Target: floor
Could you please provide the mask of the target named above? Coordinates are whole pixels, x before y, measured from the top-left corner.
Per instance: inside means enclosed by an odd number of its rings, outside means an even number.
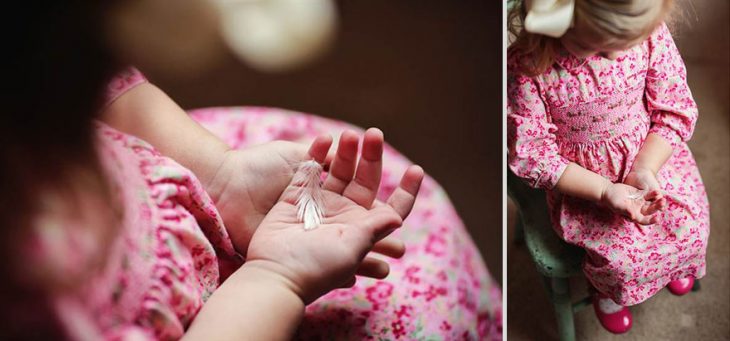
[[[730,159],[730,106],[728,102],[729,86],[728,34],[730,30],[727,23],[728,3],[705,0],[695,2],[695,8],[684,8],[684,21],[675,23],[676,40],[687,66],[690,86],[700,109],[700,117],[690,147],[694,153],[707,188],[711,206],[711,233],[707,256],[708,262],[707,275],[701,282],[702,290],[682,297],[675,297],[665,290],[647,301],[633,308],[634,326],[626,336],[615,336],[602,329],[590,307],[576,314],[576,332],[579,340],[730,340],[730,243],[730,183],[729,179]],[[525,249],[509,244],[508,249],[508,334],[510,340],[557,339],[556,323],[543,286]],[[572,282],[577,299],[586,296],[585,279],[575,278]]]

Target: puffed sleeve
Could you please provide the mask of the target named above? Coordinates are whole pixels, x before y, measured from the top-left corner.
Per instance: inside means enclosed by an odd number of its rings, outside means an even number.
[[[560,156],[555,134],[557,127],[549,121],[543,100],[540,95],[539,88],[535,80],[525,76],[515,74],[508,66],[507,95],[507,135],[509,154],[509,167],[516,175],[522,178],[532,187],[537,188],[550,189],[554,187],[570,161]]]
[[[138,85],[147,82],[146,78],[140,71],[133,67],[128,67],[115,75],[107,85],[104,101],[106,107],[123,94]]]
[[[666,24],[662,24],[648,39],[649,56],[649,67],[647,72],[645,93],[652,124],[649,133],[655,133],[663,137],[674,146],[678,143],[689,140],[692,135],[698,116],[698,111],[687,82],[686,68]]]

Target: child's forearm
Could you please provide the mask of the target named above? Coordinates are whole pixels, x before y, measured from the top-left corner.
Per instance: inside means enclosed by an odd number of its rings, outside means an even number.
[[[198,340],[288,340],[292,338],[304,314],[304,304],[300,297],[287,285],[286,280],[279,276],[252,264],[247,263],[227,279],[212,295],[205,304],[189,328],[184,339]]]
[[[658,134],[650,133],[647,137],[638,154],[632,166],[632,170],[637,170],[642,169],[651,171],[655,176],[673,152],[671,144]]]
[[[607,188],[611,185],[611,181],[596,173],[586,169],[574,163],[570,163],[562,174],[555,187],[559,191],[564,194],[593,202],[597,202],[601,200]]]
[[[222,141],[189,117],[187,113],[163,92],[155,86],[149,83],[139,85],[125,93],[109,105],[102,113],[101,119],[116,129],[139,137],[150,143],[163,154],[172,158],[195,173],[204,186],[207,186],[224,158],[224,153],[231,148]]]

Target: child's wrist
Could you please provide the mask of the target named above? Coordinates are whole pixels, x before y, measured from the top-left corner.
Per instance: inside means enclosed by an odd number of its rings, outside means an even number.
[[[659,170],[654,167],[649,166],[651,165],[639,164],[641,163],[636,163],[631,167],[631,172],[640,173],[645,172],[650,173],[655,176],[657,175],[658,171]]]
[[[217,148],[204,167],[205,169],[204,174],[196,174],[202,185],[204,190],[210,195],[214,202],[218,200],[219,192],[224,186],[227,181],[227,179],[221,179],[221,172],[224,168],[224,166],[228,160],[232,155],[234,150],[227,145],[222,145]]]
[[[286,283],[285,279],[263,266],[259,266],[255,260],[244,264],[223,282],[206,302],[186,332],[186,338],[192,340],[222,339],[231,340],[247,339],[258,340],[283,340],[292,338],[303,318],[305,305],[302,300]]]
[[[239,281],[245,290],[257,290],[262,291],[257,295],[264,296],[276,297],[276,302],[271,302],[273,306],[285,309],[291,315],[299,315],[303,316],[306,304],[297,285],[278,271],[272,269],[273,262],[269,261],[249,260],[243,265],[232,275],[227,280]]]
[[[291,298],[296,297],[295,303],[300,303],[303,307],[305,303],[304,295],[300,286],[290,279],[291,276],[285,274],[287,271],[280,265],[272,261],[266,260],[257,260],[255,259],[246,261],[237,272],[240,272],[242,277],[246,278],[250,281],[261,284],[262,287],[273,289],[284,293]]]
[[[605,203],[607,200],[607,195],[610,189],[610,188],[613,184],[611,181],[605,178],[602,178],[601,189],[599,198],[598,202],[601,203]]]

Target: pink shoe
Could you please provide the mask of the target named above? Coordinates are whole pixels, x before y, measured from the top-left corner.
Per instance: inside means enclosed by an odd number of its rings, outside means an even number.
[[[670,292],[675,295],[680,296],[684,295],[691,291],[694,285],[694,277],[688,277],[682,279],[671,281],[667,286]]]
[[[593,295],[593,306],[597,317],[604,328],[610,332],[616,334],[620,334],[628,332],[632,326],[632,315],[630,311],[627,307],[619,305],[605,295],[597,293]]]

